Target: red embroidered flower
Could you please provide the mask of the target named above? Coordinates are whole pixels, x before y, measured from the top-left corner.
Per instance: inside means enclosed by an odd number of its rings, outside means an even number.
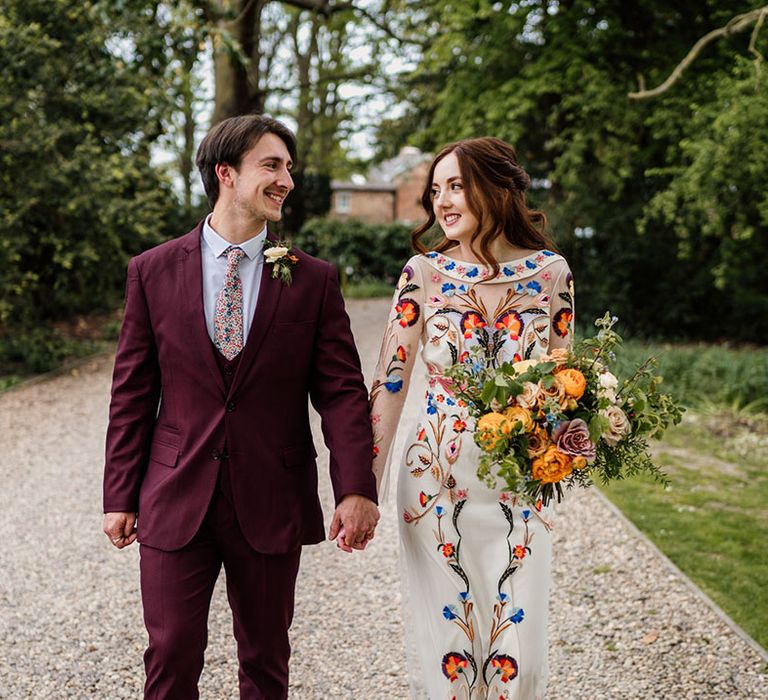
[[[445,543],[439,546],[444,557],[449,558],[454,555],[455,549],[453,543]]]
[[[443,657],[442,664],[442,669],[445,676],[452,682],[458,679],[458,673],[464,673],[463,669],[467,668],[469,662],[465,656],[457,652],[449,652]]]
[[[458,433],[460,433],[466,430],[467,425],[465,421],[460,419],[456,419],[453,425],[453,430]]]
[[[410,523],[413,519],[413,518],[410,513],[407,510],[403,512],[403,518],[406,523]]]
[[[517,559],[523,559],[526,555],[526,548],[521,545],[515,545],[513,548],[513,557]]]
[[[417,440],[422,442],[425,438],[426,434],[426,430],[422,427],[419,431],[417,435]]]
[[[373,448],[373,456],[375,457],[379,455],[380,450],[378,445],[374,445]]]
[[[419,319],[419,306],[415,301],[403,297],[395,307],[396,314],[396,319],[402,327],[412,326]]]
[[[427,495],[426,493],[422,491],[419,495],[419,502],[422,507],[426,507],[426,506],[431,499],[431,496]]]
[[[494,668],[498,669],[501,674],[501,680],[505,683],[515,678],[518,674],[518,664],[515,659],[510,656],[501,654],[497,654],[492,658],[491,663]]]
[[[436,401],[439,402],[444,402],[445,398],[443,394],[438,394],[436,397]]]
[[[401,362],[405,362],[407,357],[406,352],[403,346],[398,346],[397,350],[396,351],[396,355],[397,359]]]

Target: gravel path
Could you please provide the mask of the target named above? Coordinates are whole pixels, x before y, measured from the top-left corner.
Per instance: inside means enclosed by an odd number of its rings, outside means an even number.
[[[116,552],[101,533],[101,468],[112,359],[99,357],[69,374],[25,386],[0,396],[0,698],[140,698],[144,636],[138,587],[138,548]],[[764,660],[693,594],[688,586],[595,495],[584,491],[563,505],[556,529],[555,579],[551,623],[551,700],[768,698],[768,677]],[[291,698],[393,700],[407,697],[396,557],[396,515],[391,502],[385,508],[376,539],[365,553],[347,556],[329,543],[304,549],[293,639]],[[235,652],[224,588],[220,582],[213,600],[207,663],[201,682],[201,698],[237,698]],[[387,309],[387,301],[353,301],[349,305],[367,377],[371,374]],[[323,499],[330,514],[328,479],[323,479]],[[413,411],[416,403],[409,399],[406,414]]]

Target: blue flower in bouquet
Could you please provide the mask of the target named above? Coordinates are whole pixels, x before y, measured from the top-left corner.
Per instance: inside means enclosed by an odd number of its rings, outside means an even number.
[[[442,613],[446,620],[452,620],[458,617],[455,605],[446,605],[443,609]]]

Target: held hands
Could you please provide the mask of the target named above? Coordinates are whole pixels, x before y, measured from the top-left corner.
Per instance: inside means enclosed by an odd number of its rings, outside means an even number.
[[[103,526],[103,530],[114,546],[119,549],[126,547],[134,542],[137,538],[136,525],[137,514],[129,512],[119,512],[117,513],[106,513],[104,517]]]
[[[332,520],[329,533],[329,540],[336,539],[338,547],[344,551],[350,553],[355,549],[363,550],[374,536],[374,531],[380,516],[378,509],[374,502],[362,495],[351,494],[344,497],[337,507]]]

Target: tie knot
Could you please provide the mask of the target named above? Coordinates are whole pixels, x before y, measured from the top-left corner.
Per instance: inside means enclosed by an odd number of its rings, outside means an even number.
[[[229,262],[239,262],[245,254],[245,251],[238,247],[234,246],[229,246],[225,251]]]

